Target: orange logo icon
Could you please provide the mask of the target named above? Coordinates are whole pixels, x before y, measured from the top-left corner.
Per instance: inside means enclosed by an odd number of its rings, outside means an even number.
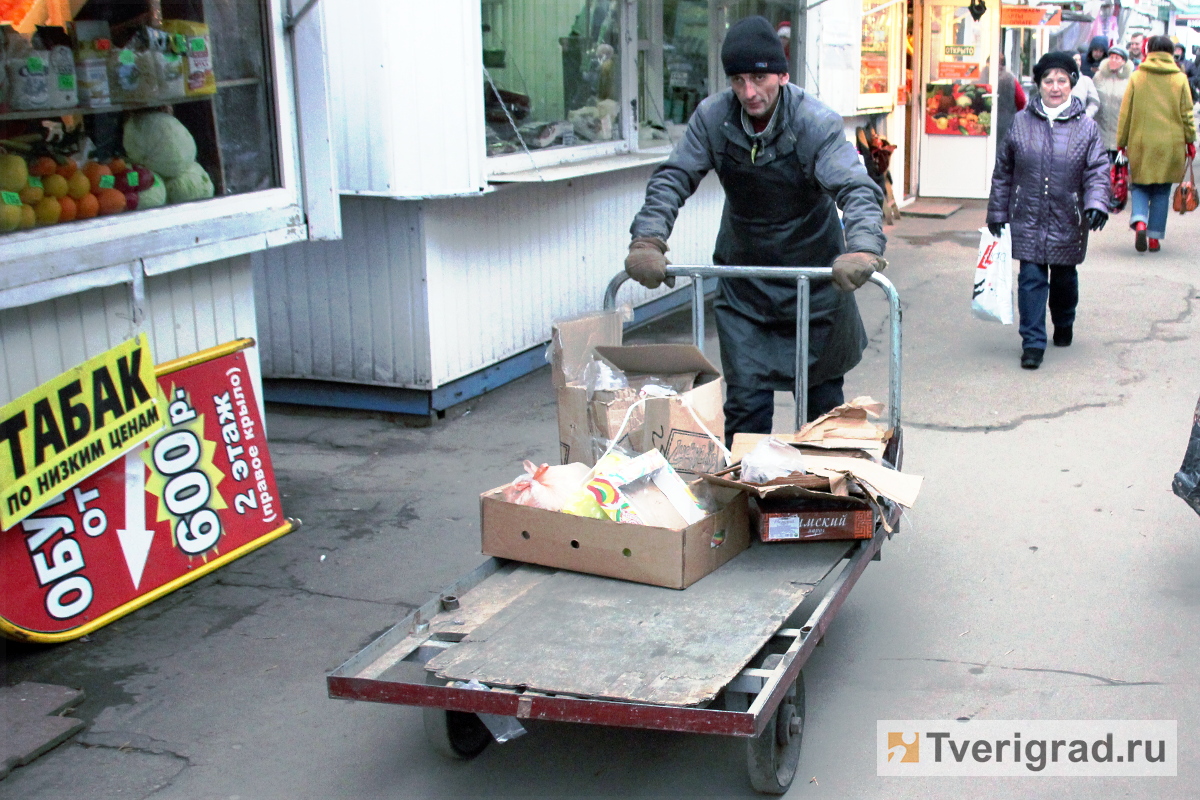
[[[919,734],[915,732],[910,733],[894,732],[888,732],[888,752],[887,759],[889,763],[896,762],[903,763],[907,762],[916,763],[920,762],[919,749]]]

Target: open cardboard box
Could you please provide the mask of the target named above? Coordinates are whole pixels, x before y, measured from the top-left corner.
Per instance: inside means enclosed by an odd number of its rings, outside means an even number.
[[[749,520],[746,494],[732,490],[717,490],[721,509],[691,525],[675,529],[600,520],[514,504],[503,500],[503,487],[481,494],[482,550],[487,555],[682,590],[719,567],[749,547]]]
[[[681,475],[690,476],[717,471],[725,465],[719,443],[724,437],[723,381],[718,370],[696,346],[678,344],[622,346],[622,314],[613,310],[555,324],[552,336],[552,374],[557,397],[561,463],[578,462],[593,465],[599,454],[593,447],[593,438],[611,439],[618,431],[627,411],[634,400],[634,392],[596,392],[589,403],[587,388],[581,380],[584,369],[595,354],[623,372],[631,380],[645,375],[681,380],[687,388],[677,396],[647,398],[644,406],[634,411],[620,443],[639,454],[656,448]]]

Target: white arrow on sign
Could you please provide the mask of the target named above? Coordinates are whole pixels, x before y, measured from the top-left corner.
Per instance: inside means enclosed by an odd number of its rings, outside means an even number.
[[[140,456],[141,447],[125,455],[125,528],[117,531],[119,540],[135,589],[139,587],[154,535],[154,529],[146,529],[145,510],[145,465]]]

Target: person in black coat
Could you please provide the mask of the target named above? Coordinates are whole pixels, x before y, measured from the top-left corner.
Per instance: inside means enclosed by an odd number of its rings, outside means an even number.
[[[1085,115],[1082,102],[1070,95],[1079,73],[1071,53],[1051,52],[1042,57],[1032,71],[1040,92],[1015,119],[1009,135],[998,147],[987,213],[988,230],[999,238],[1005,225],[1010,225],[1013,257],[1020,260],[1018,299],[1022,345],[1021,367],[1036,370],[1042,362],[1047,342],[1045,317],[1048,303],[1054,327],[1053,341],[1056,346],[1071,345],[1078,297],[1077,265],[1085,259],[1089,230],[1100,230],[1107,220],[1109,200],[1109,161],[1096,123]]]
[[[883,193],[860,161],[854,146],[845,138],[843,118],[811,94],[788,82],[787,61],[778,36],[765,17],[748,17],[732,25],[720,53],[731,87],[704,100],[690,119],[683,139],[650,177],[644,204],[631,225],[632,242],[625,263],[627,275],[650,289],[666,281],[666,243],[681,208],[710,170],[718,174],[726,200],[713,256],[714,264],[734,266],[832,266],[832,278],[811,283],[808,413],[809,420],[843,403],[843,376],[859,362],[868,340],[852,293],[884,266]],[[797,292],[794,280],[722,278],[714,306],[727,392],[724,408],[727,440],[736,432],[771,433],[775,391],[793,391],[795,375]]]

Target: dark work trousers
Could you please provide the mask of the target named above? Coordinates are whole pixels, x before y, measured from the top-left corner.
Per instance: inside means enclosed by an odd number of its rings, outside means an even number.
[[[726,439],[727,446],[731,446],[734,433],[771,433],[774,407],[774,390],[728,385],[724,407]],[[809,387],[807,415],[809,421],[831,410],[844,402],[843,387],[845,377],[839,377]]]
[[[1076,265],[1040,265],[1022,260],[1018,280],[1019,331],[1022,338],[1023,348],[1044,350],[1047,346],[1046,311],[1048,303],[1052,323],[1057,327],[1073,327],[1078,299],[1078,277]]]

